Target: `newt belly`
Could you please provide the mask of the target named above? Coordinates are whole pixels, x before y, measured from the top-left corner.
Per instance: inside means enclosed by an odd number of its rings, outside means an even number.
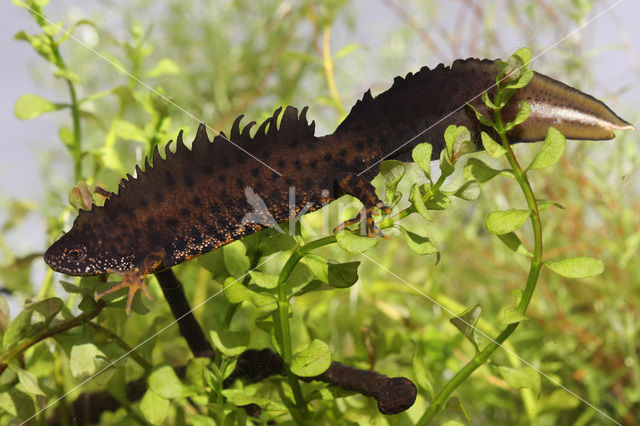
[[[147,274],[176,265],[264,228],[314,210],[344,194],[358,198],[365,205],[359,218],[367,221],[367,229],[376,232],[370,216],[374,208],[385,208],[370,182],[377,172],[376,163],[383,158],[410,159],[410,152],[417,143],[428,141],[434,146],[432,159],[437,159],[444,147],[443,132],[449,124],[466,125],[480,150],[479,135],[484,128],[466,104],[470,103],[480,111],[487,109],[478,96],[494,85],[497,69],[495,61],[469,59],[455,61],[451,67],[424,68],[403,78],[397,76],[391,89],[373,98],[368,90],[333,134],[321,137],[314,136],[314,122],[307,123],[305,107],[300,114],[294,107],[276,110],[273,116],[263,122],[253,137],[249,132],[255,121],[241,128],[242,115],[235,120],[228,137],[221,133],[210,142],[204,125],[200,125],[190,150],[184,145],[181,131],[174,145],[168,143],[163,158],[157,146],[142,168],[136,165],[136,177],[128,175],[103,206],[93,206],[90,211],[81,210],[71,229],[47,250],[44,261],[54,270],[73,275],[124,274],[123,282],[115,288],[129,287],[128,313],[135,290],[145,290],[144,280]],[[612,139],[614,130],[634,128],[601,102],[590,96],[536,72],[530,84],[516,93],[503,110],[506,119],[516,113],[522,100],[527,100],[532,106],[532,117],[511,131],[512,141],[534,141],[543,139],[551,124],[572,139]]]

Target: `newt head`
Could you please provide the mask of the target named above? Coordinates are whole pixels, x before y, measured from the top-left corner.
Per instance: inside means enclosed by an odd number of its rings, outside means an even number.
[[[103,245],[101,240],[85,236],[74,226],[69,232],[65,234],[49,247],[44,256],[44,261],[55,271],[71,275],[81,275],[83,276],[103,274],[112,271],[123,271],[129,269],[131,264],[130,259],[126,259],[119,256],[110,255]]]

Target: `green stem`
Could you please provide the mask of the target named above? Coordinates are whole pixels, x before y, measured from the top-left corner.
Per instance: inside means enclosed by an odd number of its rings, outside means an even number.
[[[542,231],[538,206],[532,189],[526,175],[520,166],[507,139],[503,121],[499,110],[495,110],[494,115],[497,133],[499,134],[501,142],[506,151],[506,155],[515,177],[522,190],[531,213],[530,218],[532,224],[534,237],[534,251],[524,292],[517,308],[520,313],[524,315],[531,300],[537,281],[542,264]],[[479,352],[442,388],[419,421],[418,425],[427,425],[445,405],[453,391],[461,384],[479,367],[486,363],[489,358],[516,329],[519,323],[514,323],[508,325],[502,332],[481,351]],[[496,98],[495,104],[499,105],[502,92],[499,88]]]
[[[149,373],[153,367],[146,359],[132,348],[119,336],[110,330],[96,323],[92,322],[88,322],[87,324],[96,330],[106,335],[114,341],[142,367],[145,371],[145,373]]]
[[[79,316],[67,321],[65,321],[55,327],[45,330],[30,338],[22,341],[12,349],[4,354],[0,358],[0,376],[4,371],[11,360],[32,346],[47,338],[55,335],[67,330],[84,324],[99,315],[106,304],[102,301],[98,301],[96,307],[93,311],[87,312]]]
[[[65,78],[68,88],[71,100],[71,105],[73,128],[73,143],[70,149],[74,162],[74,178],[76,182],[82,178],[82,170],[81,166],[82,154],[81,144],[82,134],[82,130],[80,120],[80,108],[75,87],[72,81]],[[62,71],[69,71],[59,51],[58,45],[52,36],[47,35],[55,61],[55,65]]]
[[[291,333],[289,319],[289,312],[290,306],[287,294],[285,282],[293,269],[303,256],[299,249],[296,249],[290,256],[282,270],[279,276],[278,283],[278,304],[277,317],[280,335],[280,344],[281,354],[285,364],[286,375],[288,383],[290,384],[299,413],[291,412],[295,419],[299,424],[298,414],[303,414],[304,418],[308,418],[307,404],[302,393],[297,377],[291,372],[289,367],[292,359]]]
[[[331,56],[330,42],[331,26],[327,25],[323,31],[323,65],[327,82],[332,99],[341,117],[345,114],[344,106],[342,104],[335,80],[335,76],[332,57]]]

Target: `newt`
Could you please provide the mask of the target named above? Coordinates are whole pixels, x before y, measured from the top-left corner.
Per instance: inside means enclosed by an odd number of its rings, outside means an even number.
[[[233,122],[228,139],[222,132],[209,141],[205,124],[200,124],[190,150],[184,143],[182,130],[178,134],[173,153],[167,144],[163,157],[157,146],[142,168],[137,164],[134,177],[129,174],[121,181],[117,193],[109,193],[104,205],[80,211],[70,230],[48,248],[44,260],[53,270],[72,275],[123,274],[123,281],[95,297],[128,287],[127,315],[136,291],[140,290],[149,298],[144,281],[147,275],[176,265],[230,243],[267,226],[289,220],[301,213],[310,212],[345,194],[355,196],[364,206],[357,218],[347,224],[365,220],[369,234],[379,233],[371,219],[376,209],[389,210],[378,197],[370,181],[377,173],[376,162],[385,157],[411,162],[411,150],[417,143],[428,141],[433,145],[432,160],[438,159],[444,147],[443,132],[449,124],[464,125],[470,130],[474,144],[481,150],[480,131],[490,131],[478,121],[468,103],[487,116],[489,111],[479,96],[494,84],[498,69],[495,61],[470,58],[456,61],[450,66],[424,67],[417,72],[395,78],[392,87],[374,98],[369,89],[333,133],[325,136],[315,136],[315,122],[308,123],[305,108],[300,112],[294,107],[279,108],[261,124],[252,137],[250,131],[255,121],[241,127],[242,114]],[[606,140],[614,138],[614,130],[633,129],[632,125],[621,118],[599,100],[540,73],[535,73],[531,82],[513,96],[501,112],[507,122],[515,117],[523,99],[530,103],[532,111],[528,120],[509,131],[512,142],[543,141],[549,126],[554,126],[570,139]],[[290,207],[290,188],[295,188],[295,203]],[[256,211],[256,195],[263,199],[262,208]],[[244,217],[259,219],[247,222]]]

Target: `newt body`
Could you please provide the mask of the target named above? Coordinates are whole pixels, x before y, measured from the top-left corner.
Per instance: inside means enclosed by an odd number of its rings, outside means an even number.
[[[385,157],[409,162],[412,148],[418,143],[428,141],[434,146],[432,159],[438,159],[444,146],[443,133],[449,124],[467,125],[477,148],[482,149],[479,136],[484,128],[466,104],[470,103],[480,111],[488,112],[479,95],[495,83],[497,68],[493,60],[456,60],[451,67],[422,68],[419,72],[396,78],[391,88],[374,98],[367,92],[333,134],[316,137],[313,124],[306,121],[306,108],[299,114],[294,107],[286,107],[277,126],[281,108],[263,123],[252,138],[249,132],[254,122],[241,129],[239,116],[231,128],[229,139],[255,158],[227,142],[223,133],[209,141],[204,125],[200,125],[190,151],[184,144],[181,131],[172,152],[167,148],[164,160],[156,146],[151,164],[146,160],[144,171],[136,165],[136,178],[129,175],[120,185],[118,193],[107,199],[103,207],[95,206],[89,211],[81,210],[71,229],[46,251],[45,260],[52,269],[72,275],[91,275],[115,272],[128,274],[120,287],[129,286],[131,298],[147,274],[170,267],[229,243],[272,224],[285,221],[300,213],[313,211],[344,194],[353,195],[364,203],[363,216],[372,228],[371,213],[375,207],[385,208],[369,182],[377,172],[376,162]],[[550,124],[572,139],[612,139],[614,130],[634,128],[600,101],[537,72],[530,84],[516,93],[502,111],[506,121],[515,116],[524,98],[532,105],[530,119],[510,131],[513,142],[543,140]],[[256,210],[255,195],[262,199],[266,208]],[[295,188],[295,204],[290,208],[290,188]],[[242,222],[246,216],[257,220],[252,223]],[[255,157],[275,169],[258,162]]]

